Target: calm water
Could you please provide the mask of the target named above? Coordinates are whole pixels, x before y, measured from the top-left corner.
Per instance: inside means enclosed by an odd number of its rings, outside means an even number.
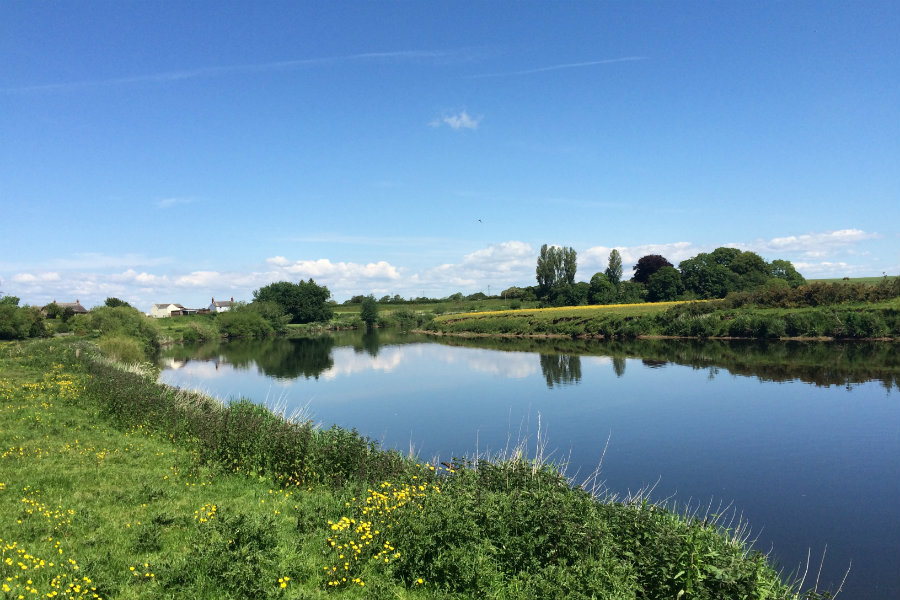
[[[172,348],[164,360],[163,382],[201,390],[225,399],[250,398],[260,402],[285,404],[288,411],[304,408],[316,422],[354,428],[388,446],[406,451],[411,447],[423,457],[450,457],[502,451],[524,440],[533,454],[539,427],[553,458],[569,462],[569,474],[590,474],[603,457],[601,476],[609,490],[622,494],[655,485],[651,497],[695,504],[732,504],[750,524],[759,550],[769,551],[786,572],[793,572],[813,552],[812,579],[827,545],[821,581],[833,587],[853,561],[841,599],[900,598],[900,354],[895,346],[872,344],[740,344],[661,341],[622,343],[550,341],[483,342],[435,339],[385,332],[301,340],[280,339]]]

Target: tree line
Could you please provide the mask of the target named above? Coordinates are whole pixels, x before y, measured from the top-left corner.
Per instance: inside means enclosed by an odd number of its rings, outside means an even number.
[[[543,244],[536,263],[536,286],[522,288],[512,287],[502,292],[503,298],[518,298],[524,300],[538,300],[548,305],[606,304],[669,301],[679,299],[707,299],[724,298],[728,293],[752,290],[766,286],[795,288],[807,282],[790,261],[779,259],[768,262],[756,253],[727,247],[720,247],[708,253],[702,253],[680,262],[677,267],[662,255],[654,254],[642,256],[632,268],[633,273],[631,279],[623,280],[622,256],[616,248],[610,252],[605,270],[594,274],[588,282],[575,282],[574,278],[577,266],[577,252],[571,247],[550,246]]]

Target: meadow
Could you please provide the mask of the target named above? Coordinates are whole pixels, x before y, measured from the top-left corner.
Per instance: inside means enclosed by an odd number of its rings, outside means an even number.
[[[88,344],[56,339],[0,344],[0,587],[5,597],[117,598],[324,598],[336,593],[361,598],[828,598],[800,583],[803,573],[782,577],[745,541],[745,524],[705,507],[684,511],[650,502],[644,494],[618,499],[589,479],[577,485],[542,457],[539,443],[529,455],[524,444],[506,457],[458,459],[436,464],[382,449],[352,430],[315,428],[300,415],[285,415],[245,400],[229,403],[159,385],[152,370],[111,363]]]
[[[895,339],[900,337],[900,300],[896,299],[877,302],[851,302],[834,305],[781,307],[749,304],[741,305],[737,297],[725,300],[665,302],[623,305],[602,305],[470,313],[437,316],[424,328],[436,333],[454,334],[626,338],[648,337],[778,339],[783,338],[878,339]]]

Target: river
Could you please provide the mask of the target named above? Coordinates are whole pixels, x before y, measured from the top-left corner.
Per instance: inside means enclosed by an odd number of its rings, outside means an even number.
[[[900,598],[900,354],[895,345],[866,343],[742,343],[659,340],[623,342],[560,340],[481,340],[404,335],[391,330],[303,339],[282,338],[173,347],[163,355],[161,381],[231,400],[243,397],[310,416],[317,423],[353,428],[391,448],[414,452],[423,457],[495,456],[524,446],[528,454],[567,464],[567,474],[581,482],[598,468],[605,490],[621,497],[648,489],[651,498],[681,507],[724,513],[748,523],[755,548],[768,553],[788,574],[804,567],[811,553],[811,582],[825,553],[820,586],[835,589],[852,562],[841,599]]]

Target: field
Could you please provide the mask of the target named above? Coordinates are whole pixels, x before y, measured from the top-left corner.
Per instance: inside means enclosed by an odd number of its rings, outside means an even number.
[[[869,285],[876,285],[880,283],[884,280],[884,277],[855,277],[846,279],[842,278],[810,279],[806,279],[808,284],[823,283],[853,284],[858,283]]]
[[[302,420],[288,420],[248,401],[223,405],[212,399],[162,387],[135,369],[126,370],[95,355],[92,346],[57,340],[0,344],[0,589],[5,597],[118,598],[325,598],[337,591],[350,598],[698,598],[755,597],[799,599],[798,585],[786,586],[761,555],[745,547],[743,523],[699,512],[695,518],[648,502],[640,494],[624,502],[573,486],[551,465],[525,455],[523,447],[505,460],[455,461],[437,466],[382,450],[350,430],[316,430]]]
[[[737,300],[651,303],[623,305],[586,306],[456,314],[436,316],[426,328],[437,333],[454,334],[517,335],[624,338],[647,336],[662,336],[698,338],[721,337],[762,339],[791,337],[830,338],[897,338],[900,334],[900,299],[877,302],[849,302],[831,306],[777,308],[749,305],[734,306]]]

